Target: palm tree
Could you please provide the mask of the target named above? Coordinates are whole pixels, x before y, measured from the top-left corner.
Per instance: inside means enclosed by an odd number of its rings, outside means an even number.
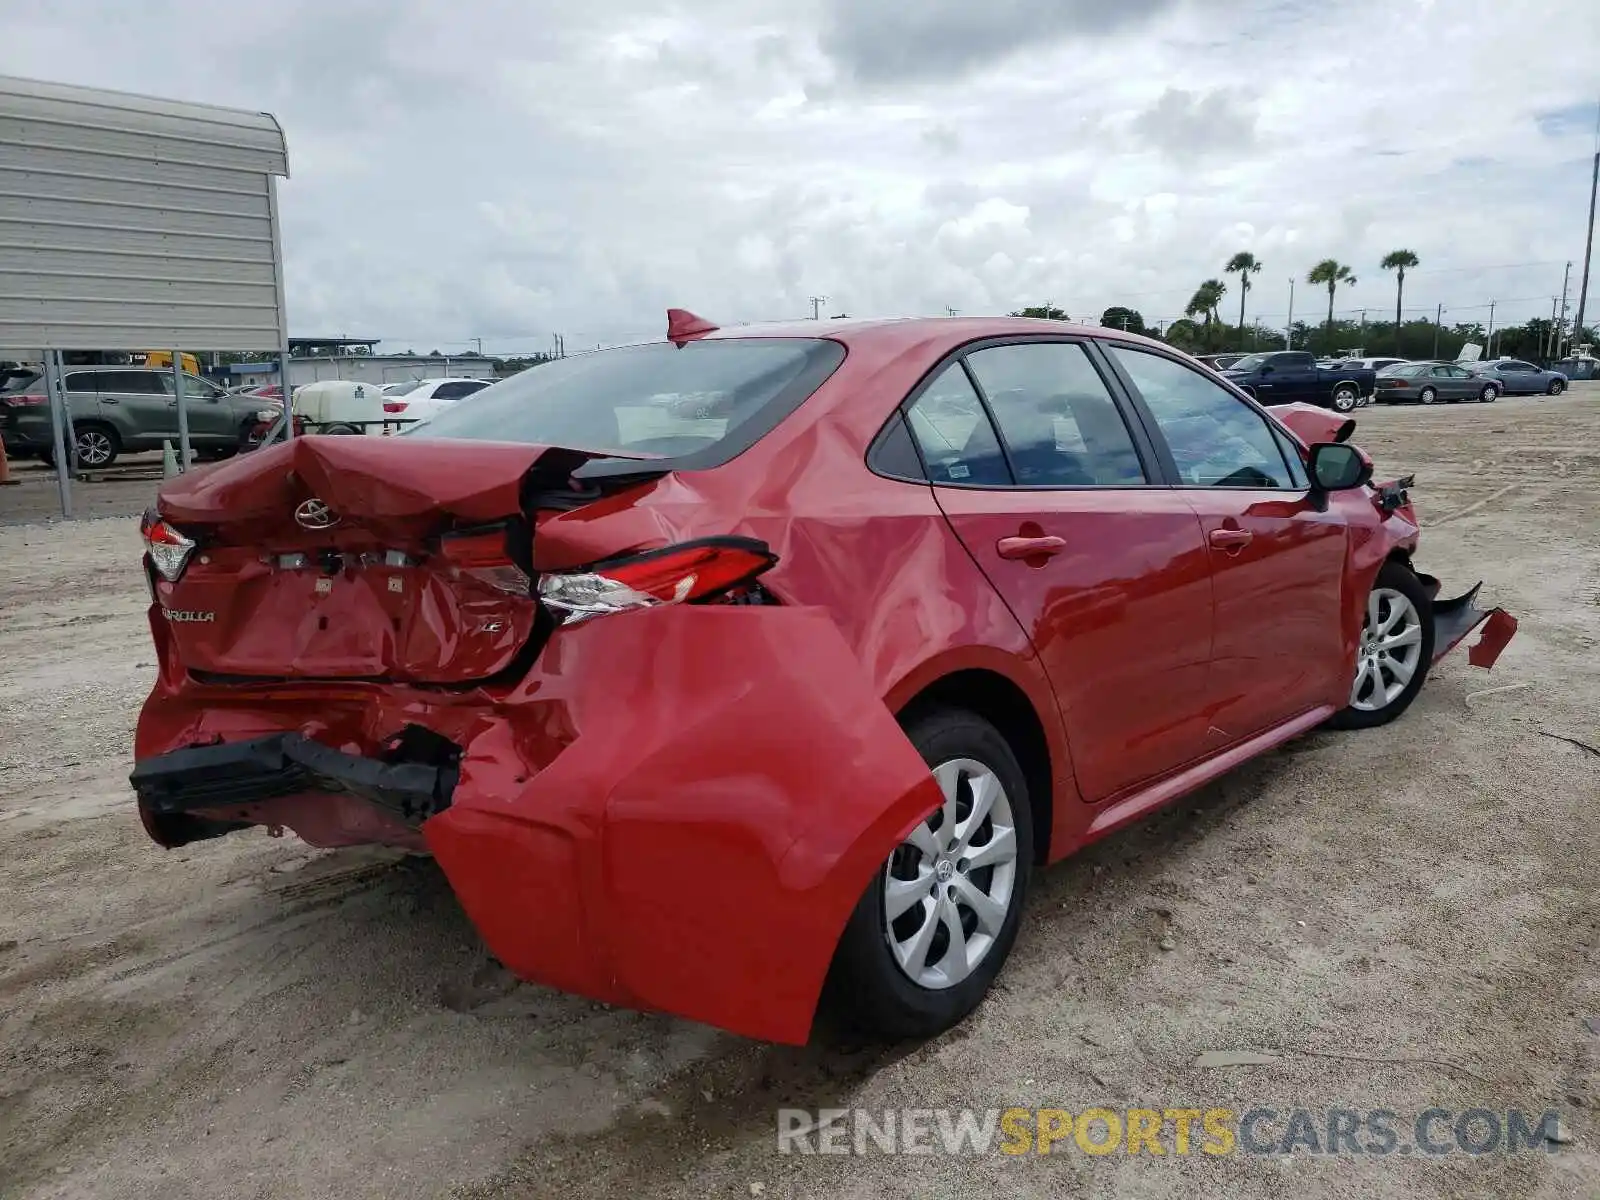
[[[1205,324],[1209,326],[1219,319],[1217,310],[1221,300],[1227,291],[1226,285],[1219,280],[1211,279],[1203,282],[1195,292],[1185,310],[1187,316],[1203,316]]]
[[[1395,329],[1396,333],[1396,353],[1400,353],[1403,287],[1406,270],[1419,266],[1419,258],[1414,252],[1407,249],[1391,251],[1380,263],[1381,269],[1397,271],[1397,292]]]
[[[1251,287],[1250,278],[1251,274],[1259,272],[1263,267],[1251,252],[1239,252],[1230,259],[1225,268],[1225,273],[1237,273],[1240,278],[1240,314],[1239,325],[1241,341],[1243,339],[1245,324],[1245,307],[1247,294]]]
[[[1329,298],[1326,328],[1331,336],[1333,321],[1333,307],[1336,288],[1339,284],[1354,285],[1357,281],[1349,267],[1332,259],[1326,259],[1316,264],[1308,274],[1307,279],[1310,284],[1326,285]]]

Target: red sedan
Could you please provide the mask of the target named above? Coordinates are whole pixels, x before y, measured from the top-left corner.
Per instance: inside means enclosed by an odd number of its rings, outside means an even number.
[[[549,362],[488,388],[404,437],[298,439],[169,481],[144,526],[159,677],[138,722],[133,779],[145,828],[169,848],[263,824],[325,847],[374,841],[434,855],[493,954],[521,977],[615,1003],[674,1013],[768,1040],[803,1042],[823,1001],[888,1037],[930,1035],[979,1004],[1012,948],[1031,873],[1310,728],[1378,726],[1406,710],[1438,657],[1483,624],[1472,661],[1490,667],[1516,627],[1413,568],[1419,530],[1403,483],[1375,485],[1346,418],[1315,409],[1269,412],[1166,345],[1109,330],[1010,318],[835,322],[723,330],[675,310],[666,341]]]

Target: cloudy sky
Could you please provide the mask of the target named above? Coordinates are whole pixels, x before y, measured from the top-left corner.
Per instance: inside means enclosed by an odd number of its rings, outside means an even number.
[[[1411,247],[1424,264],[1407,282],[1407,305],[1470,321],[1547,315],[1567,259],[1580,259],[1600,87],[1600,2],[1584,0],[700,0],[278,0],[259,6],[215,0],[6,0],[0,72],[274,111],[288,132],[292,178],[283,188],[291,331],[385,337],[385,349],[460,350],[474,336],[501,353],[543,349],[558,329],[570,349],[660,335],[669,304],[730,322],[810,315],[812,295],[851,315],[999,312],[1048,300],[1079,317],[1125,302],[1153,320],[1178,316],[1195,285],[1243,248],[1266,263],[1249,300],[1267,322],[1283,323],[1289,280],[1329,255],[1351,265],[1360,283],[1339,295],[1337,308],[1393,312],[1393,281],[1376,264],[1389,249]],[[1316,319],[1327,301],[1300,283],[1295,312]]]

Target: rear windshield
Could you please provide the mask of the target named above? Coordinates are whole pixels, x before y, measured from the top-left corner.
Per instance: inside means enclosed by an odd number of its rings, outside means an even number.
[[[811,338],[730,338],[687,342],[682,346],[658,343],[604,350],[538,365],[476,393],[407,431],[409,436],[519,442],[611,453],[624,457],[689,459],[692,467],[719,465],[747,448],[797,407],[828,378],[844,358],[844,347],[833,341]]]

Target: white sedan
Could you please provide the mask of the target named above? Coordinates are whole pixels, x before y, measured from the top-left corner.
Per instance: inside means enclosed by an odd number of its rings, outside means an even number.
[[[384,385],[382,390],[384,413],[409,419],[426,420],[461,399],[490,386],[491,381],[468,378],[437,378]]]

